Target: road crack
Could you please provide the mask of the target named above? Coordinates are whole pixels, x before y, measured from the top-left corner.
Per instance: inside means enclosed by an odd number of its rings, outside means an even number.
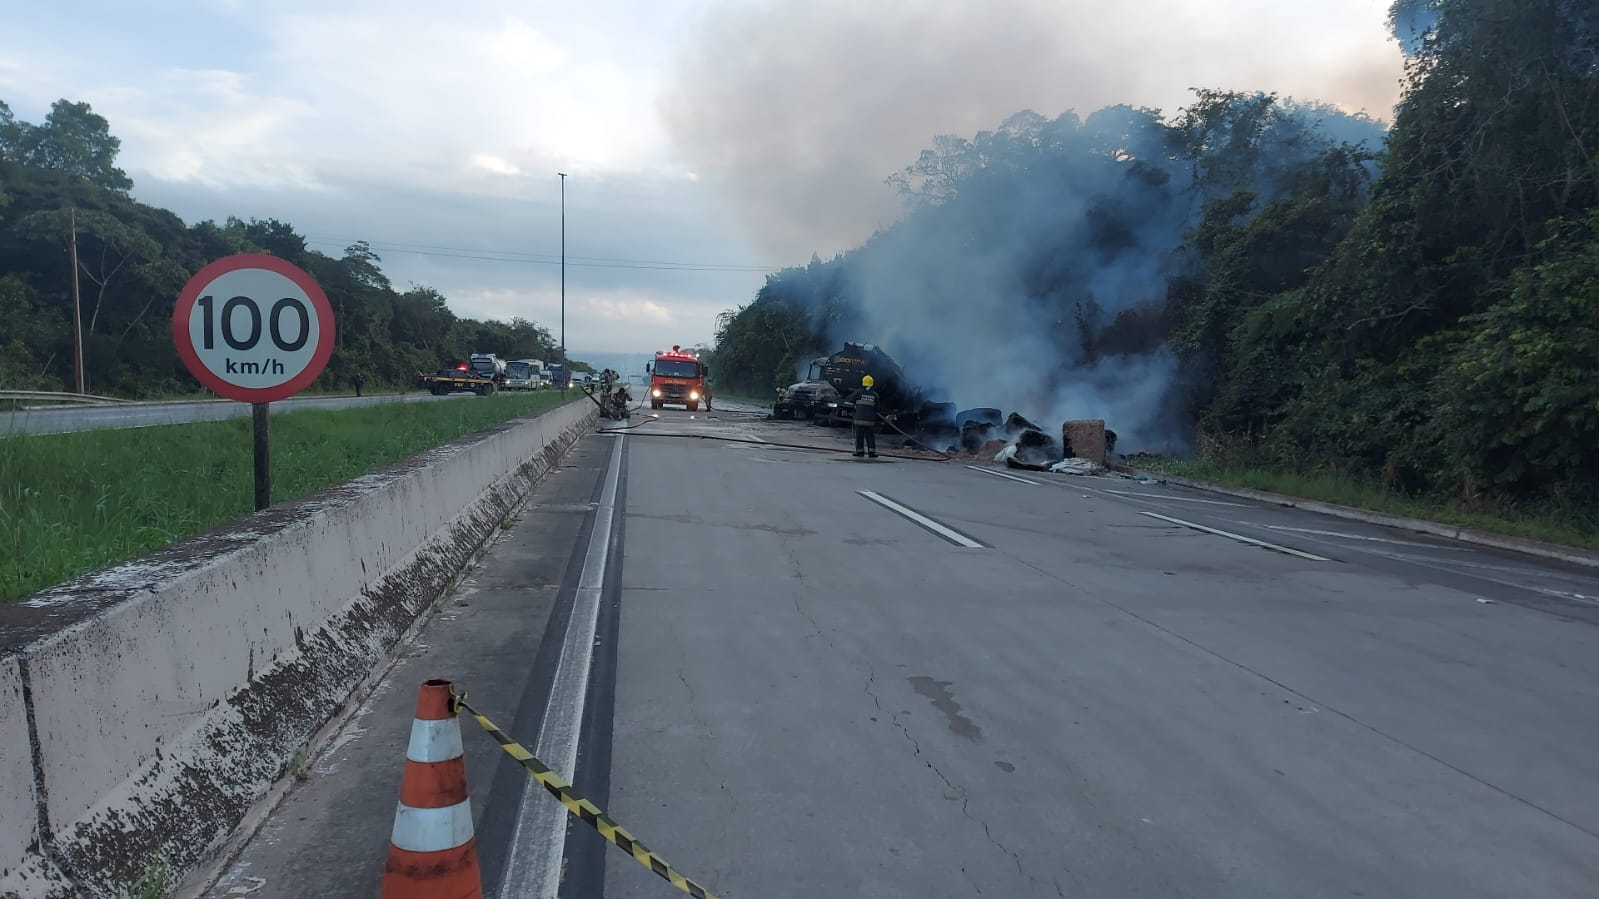
[[[970,795],[964,787],[955,783],[936,765],[930,760],[922,757],[922,750],[918,741],[892,709],[885,709],[875,691],[875,667],[868,663],[868,679],[863,690],[872,700],[877,710],[887,714],[891,723],[911,745],[914,758],[923,762],[939,779],[948,791],[960,799],[962,816],[982,827],[985,837],[990,843],[1013,861],[1019,874],[1027,879],[1034,888],[1038,887],[1039,880],[1026,870],[1018,852],[1011,849],[995,837],[988,822],[972,813],[970,809]],[[1057,895],[1065,897],[1057,879],[1054,883]],[[973,880],[973,887],[980,896],[982,891]]]
[[[812,633],[805,635],[805,639],[819,637],[825,640],[831,649],[837,649],[831,636],[821,628],[815,618],[803,607],[799,596],[795,595],[792,599],[796,612],[811,627]],[[791,576],[803,586],[808,586],[808,582],[797,557],[789,550],[788,555],[791,571]]]
[[[797,613],[811,626],[813,633],[806,636],[808,637],[821,637],[828,639],[813,617],[809,613],[805,611],[800,602],[800,600],[797,596],[793,598],[793,603]],[[831,646],[830,638],[829,642]]]
[[[688,707],[694,720],[708,736],[712,746],[716,745],[716,737],[714,728],[704,714],[697,701],[697,692],[686,676],[686,664],[680,664],[677,670],[678,676],[688,695]],[[727,790],[725,776],[720,781],[720,789],[729,796],[732,805],[727,815],[723,816],[723,837],[720,845],[730,845],[732,823],[735,819],[738,803],[736,793]],[[719,774],[710,753],[700,753],[702,763],[708,772],[714,777]],[[712,868],[710,882],[713,889],[720,880],[721,872],[719,865]]]

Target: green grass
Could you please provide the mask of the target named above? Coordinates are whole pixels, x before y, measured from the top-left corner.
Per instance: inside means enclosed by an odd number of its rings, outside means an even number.
[[[1167,457],[1142,457],[1135,462],[1140,469],[1221,485],[1246,488],[1470,529],[1576,547],[1599,550],[1599,522],[1587,516],[1525,510],[1485,504],[1470,508],[1439,498],[1409,496],[1387,489],[1375,482],[1331,473],[1300,473],[1203,461],[1178,460]]]
[[[777,397],[775,391],[771,395],[762,397],[740,394],[713,392],[713,404],[722,402],[747,404],[762,407],[770,408],[776,401]]]
[[[216,394],[209,391],[158,391],[131,399],[137,402],[192,402],[223,399]],[[354,396],[354,386],[344,389],[331,390],[311,388],[296,393],[295,398],[341,396]],[[395,389],[384,389],[367,385],[362,390],[367,395],[400,392]],[[115,394],[99,394],[102,395],[115,396]]]
[[[154,860],[134,883],[119,891],[117,899],[167,899],[172,893],[175,877],[170,863],[164,854]]]
[[[253,468],[250,417],[149,428],[0,437],[0,603],[137,556],[253,512]],[[548,392],[453,399],[441,402],[397,403],[343,410],[297,410],[273,415],[271,438],[274,503],[301,497],[498,423],[559,405],[559,393]]]

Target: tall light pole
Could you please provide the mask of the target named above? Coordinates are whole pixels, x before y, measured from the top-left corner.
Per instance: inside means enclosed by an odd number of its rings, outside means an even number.
[[[565,183],[566,173],[558,173],[561,180],[561,303],[560,338],[563,365],[567,365],[564,325],[565,327],[565,281],[566,265],[565,242]]]
[[[84,394],[86,390],[81,322],[79,268],[74,207],[69,212],[70,241],[69,239],[70,261],[72,268],[72,285],[75,389],[78,394]]]

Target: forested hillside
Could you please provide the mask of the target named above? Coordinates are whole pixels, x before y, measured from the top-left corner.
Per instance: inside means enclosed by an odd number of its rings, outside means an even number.
[[[943,137],[893,179],[908,203],[906,218],[854,252],[773,274],[752,302],[719,321],[716,365],[724,382],[768,394],[810,356],[848,339],[882,343],[915,376],[963,405],[1002,405],[1040,416],[1094,415],[1108,417],[1131,449],[1185,448],[1248,463],[1376,478],[1401,491],[1591,515],[1599,506],[1599,54],[1599,5],[1575,0],[1398,0],[1390,21],[1409,58],[1404,96],[1387,130],[1368,118],[1269,95],[1202,91],[1178,114],[1121,107],[1051,119],[1026,111],[973,138]]]
[[[84,104],[61,100],[39,124],[22,122],[0,101],[0,388],[70,389],[74,384],[69,219],[76,216],[86,383],[88,391],[131,398],[199,390],[174,352],[169,324],[177,294],[190,275],[214,259],[236,252],[269,252],[309,270],[327,294],[337,316],[337,347],[316,389],[347,390],[357,370],[376,385],[411,386],[418,370],[430,371],[475,351],[497,352],[509,358],[561,359],[548,330],[520,317],[508,323],[460,318],[449,309],[446,298],[431,288],[396,289],[382,271],[379,257],[364,243],[354,244],[338,259],[311,249],[291,224],[274,220],[203,221],[189,226],[173,213],[131,199],[132,180],[115,165],[120,144],[107,121]]]

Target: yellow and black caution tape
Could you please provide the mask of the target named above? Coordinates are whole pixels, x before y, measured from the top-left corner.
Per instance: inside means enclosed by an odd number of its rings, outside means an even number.
[[[569,812],[594,828],[605,839],[631,855],[638,862],[685,893],[698,899],[717,899],[708,890],[675,870],[666,861],[635,838],[590,801],[579,794],[559,775],[548,768],[528,750],[513,740],[482,714],[467,703],[465,694],[453,693],[455,711],[469,713],[484,730],[548,792],[563,804]]]

